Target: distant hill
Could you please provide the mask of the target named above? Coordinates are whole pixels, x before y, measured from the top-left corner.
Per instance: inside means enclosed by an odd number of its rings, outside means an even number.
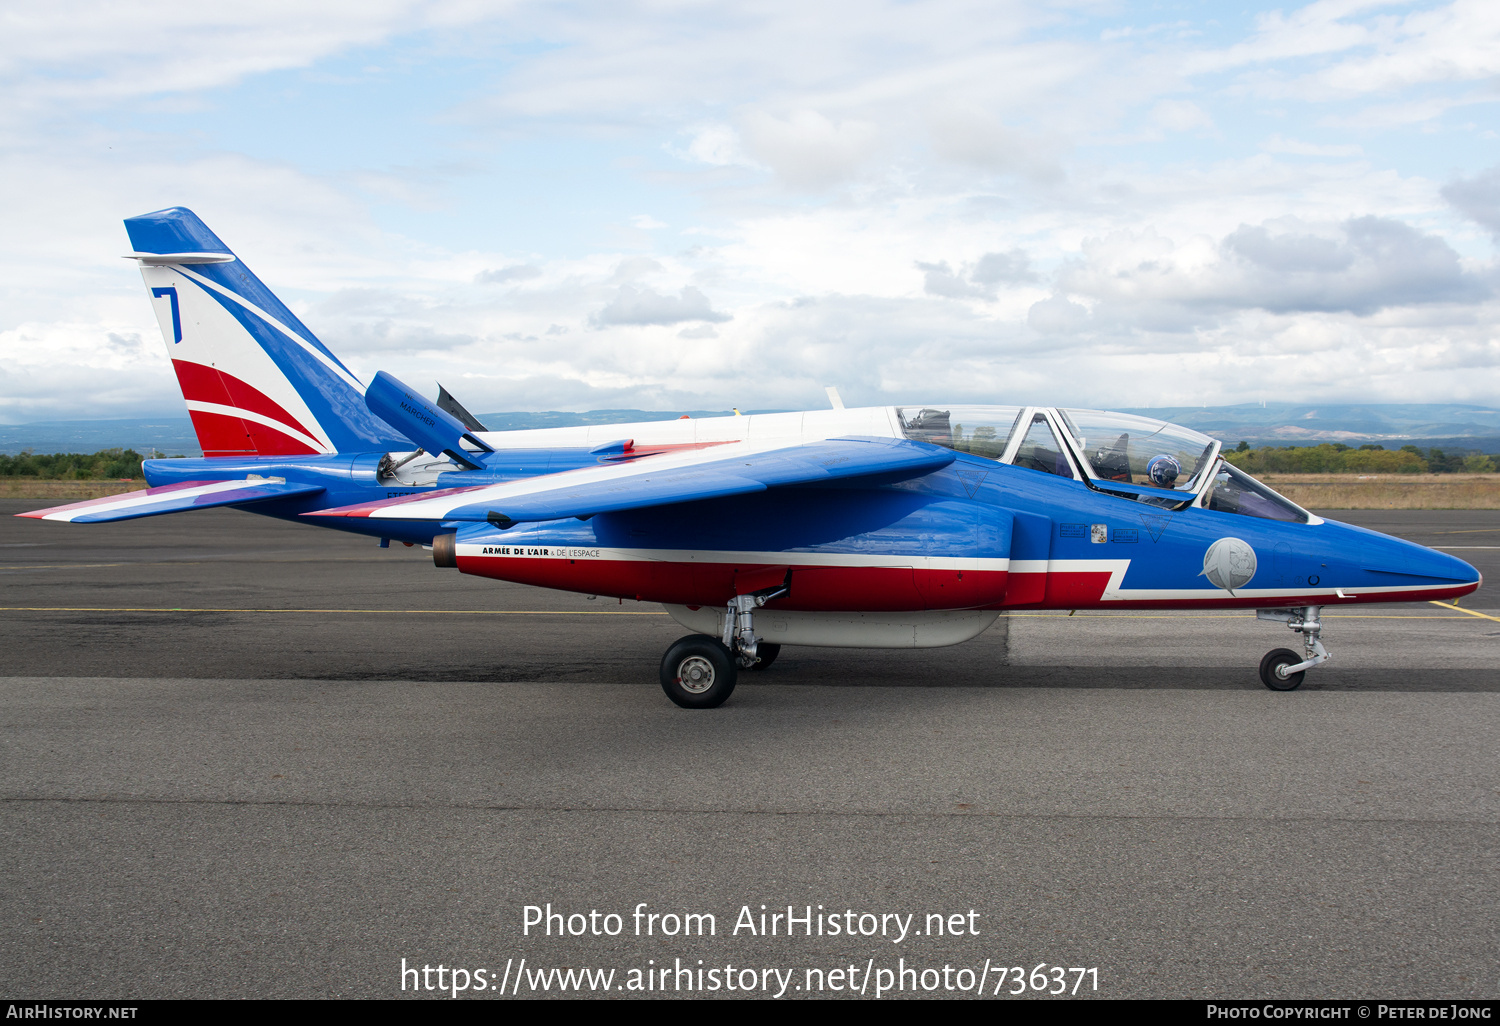
[[[15,425],[0,425],[0,452],[13,454],[28,450],[40,453],[74,452],[91,453],[110,448],[125,448],[148,454],[153,448],[165,455],[202,455],[190,419],[184,416],[146,419],[55,421]]]
[[[153,448],[164,455],[200,456],[201,452],[190,420],[186,416],[143,419],[53,421],[16,425],[0,425],[0,453],[14,454],[28,449],[38,453],[72,452],[90,453],[109,448],[127,448],[148,454]],[[673,420],[686,414],[695,418],[731,415],[733,411],[675,411],[601,410],[585,412],[499,412],[479,415],[479,419],[488,429],[499,431],[615,423]]]
[[[1459,404],[1300,404],[1272,403],[1211,407],[1141,407],[1117,409],[1194,428],[1233,445],[1244,439],[1253,445],[1314,445],[1326,441],[1355,445],[1372,442],[1395,448],[1406,443],[1500,453],[1500,408]],[[188,417],[163,417],[147,419],[49,421],[20,425],[0,425],[0,452],[91,452],[116,447],[148,452],[153,449],[168,455],[201,455]],[[730,415],[731,411],[700,411],[593,410],[585,411],[496,412],[477,415],[487,428],[497,431],[600,424],[674,420],[686,413],[694,418]],[[779,412],[760,409],[746,413]]]
[[[1307,404],[1268,403],[1213,407],[1157,407],[1121,409],[1128,412],[1181,424],[1229,442],[1248,441],[1254,444],[1317,444],[1323,442],[1397,442],[1398,446],[1412,440],[1500,439],[1500,408],[1457,404]]]

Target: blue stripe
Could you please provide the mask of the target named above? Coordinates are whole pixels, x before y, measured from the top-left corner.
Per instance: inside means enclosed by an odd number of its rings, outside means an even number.
[[[411,448],[411,443],[367,409],[362,393],[264,319],[212,289],[194,282],[230,312],[270,357],[297,392],[339,453]],[[208,252],[232,254],[231,250],[189,209],[175,207],[127,219],[125,225],[135,251],[154,253]],[[238,259],[227,263],[193,265],[192,273],[218,285],[268,314],[347,373],[349,369]]]

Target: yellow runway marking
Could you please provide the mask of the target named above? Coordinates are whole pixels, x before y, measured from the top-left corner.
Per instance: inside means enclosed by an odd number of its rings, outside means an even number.
[[[207,560],[128,561],[104,564],[27,564],[0,566],[0,570],[97,568],[107,568],[127,566],[196,566],[208,563],[225,563],[242,562],[256,564],[285,564],[300,563],[353,562],[384,563],[385,561],[363,557],[328,557],[281,559],[260,559],[247,557],[226,556],[220,559]]]
[[[662,611],[588,610],[462,610],[440,609],[359,609],[337,608],[325,609],[295,608],[227,608],[163,607],[0,607],[0,611],[64,611],[161,613],[165,612],[244,613],[346,613],[379,614],[518,615],[631,615],[664,616],[669,615]]]
[[[1500,617],[1498,617],[1472,610],[1460,608],[1456,605],[1436,600],[1430,600],[1430,604],[1444,608],[1452,609],[1470,616],[1484,618],[1496,622],[1500,622]]]

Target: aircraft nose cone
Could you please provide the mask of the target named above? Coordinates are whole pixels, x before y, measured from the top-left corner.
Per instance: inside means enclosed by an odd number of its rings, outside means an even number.
[[[1360,568],[1368,572],[1426,578],[1431,580],[1458,583],[1477,583],[1482,579],[1477,569],[1462,559],[1447,553],[1397,538],[1373,534],[1363,538],[1359,548]]]

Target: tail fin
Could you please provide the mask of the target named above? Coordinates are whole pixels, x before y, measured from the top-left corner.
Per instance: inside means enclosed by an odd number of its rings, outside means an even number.
[[[189,209],[176,207],[127,219],[125,225],[163,333],[164,340],[205,456],[278,456],[410,448],[410,444],[365,407],[365,387]]]

